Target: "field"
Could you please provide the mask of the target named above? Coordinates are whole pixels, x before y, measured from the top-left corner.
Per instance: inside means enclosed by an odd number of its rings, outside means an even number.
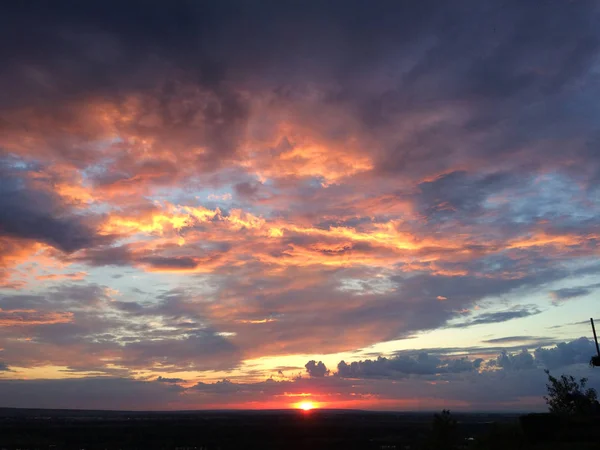
[[[452,414],[457,423],[454,447],[447,447],[431,438],[435,433],[432,427],[433,413],[402,413],[328,410],[296,411],[215,411],[189,412],[128,412],[49,410],[0,409],[0,448],[8,450],[95,450],[114,449],[217,450],[242,449],[403,449],[466,448],[585,449],[600,448],[594,441],[558,442],[554,439],[547,442],[532,442],[522,434],[518,414]]]

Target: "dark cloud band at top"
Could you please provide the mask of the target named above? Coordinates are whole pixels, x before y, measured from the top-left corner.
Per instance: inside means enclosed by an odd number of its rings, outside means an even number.
[[[592,67],[600,41],[594,22],[599,10],[594,2],[560,3],[537,5],[521,2],[470,2],[457,4],[435,1],[410,4],[383,2],[373,9],[362,2],[332,2],[311,4],[267,2],[250,8],[246,2],[181,2],[167,7],[164,2],[132,2],[125,6],[108,1],[75,5],[70,2],[58,2],[49,10],[41,1],[7,6],[0,54],[6,63],[0,73],[0,82],[13,87],[2,98],[3,112],[40,105],[72,122],[70,103],[77,98],[105,98],[121,105],[128,94],[148,93],[157,100],[143,108],[160,122],[169,134],[181,134],[184,146],[203,146],[207,150],[197,157],[211,167],[235,156],[251,113],[247,97],[271,92],[279,105],[310,97],[311,85],[317,90],[316,107],[339,107],[355,112],[356,124],[367,141],[373,132],[382,136],[372,157],[378,171],[431,174],[449,169],[452,162],[465,157],[464,166],[484,163],[486,158],[502,165],[517,153],[517,149],[560,132],[568,139],[577,133],[594,131],[568,105],[577,98],[576,83],[586,83],[587,70]],[[411,114],[425,118],[442,114],[406,136],[394,136],[390,127],[411,119]],[[529,145],[534,166],[552,158],[561,160],[559,149],[538,150]],[[194,97],[199,88],[214,100],[193,102],[178,111],[171,105]],[[142,126],[134,130],[169,142],[168,134]],[[33,31],[27,40],[13,40],[14,33],[25,26]],[[581,159],[593,159],[593,153],[583,147],[571,150]],[[456,122],[443,117],[445,108],[465,117]],[[201,120],[203,132],[192,132],[196,120]],[[187,95],[181,84],[195,86]],[[15,117],[2,126],[10,127]],[[338,133],[351,133],[342,127]]]

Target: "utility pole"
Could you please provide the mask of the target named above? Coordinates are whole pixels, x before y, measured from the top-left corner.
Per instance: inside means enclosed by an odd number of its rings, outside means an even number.
[[[600,348],[599,346],[597,337],[593,318],[590,318],[594,339],[595,344],[597,352],[597,355],[592,357],[590,363],[591,366],[600,366]]]

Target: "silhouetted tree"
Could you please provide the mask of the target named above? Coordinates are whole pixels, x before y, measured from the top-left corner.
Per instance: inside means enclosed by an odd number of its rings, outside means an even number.
[[[549,395],[544,397],[549,407],[549,412],[564,415],[581,415],[594,413],[598,409],[597,393],[595,389],[591,388],[586,389],[587,378],[582,378],[578,381],[572,376],[561,375],[560,379],[553,377],[548,370],[544,370],[548,377],[549,382],[546,386]]]
[[[440,414],[435,414],[432,427],[431,444],[431,448],[437,450],[445,450],[456,449],[458,442],[458,430],[457,421],[452,416],[449,410],[443,410]]]

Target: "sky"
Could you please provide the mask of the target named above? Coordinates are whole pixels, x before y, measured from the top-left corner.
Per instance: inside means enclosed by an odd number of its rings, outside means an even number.
[[[600,387],[600,371],[587,365],[595,350],[588,318],[599,317],[600,261],[600,5],[594,1],[304,1],[40,1],[3,2],[0,15],[0,406],[139,410],[293,408],[306,400],[318,407],[399,410],[519,411],[544,409],[545,370],[589,378],[590,386]]]

